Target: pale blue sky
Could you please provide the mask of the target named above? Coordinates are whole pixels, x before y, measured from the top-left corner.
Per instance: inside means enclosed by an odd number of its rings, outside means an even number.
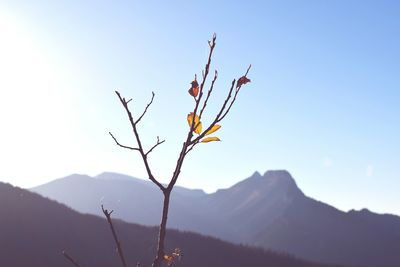
[[[195,73],[200,75],[208,53],[207,41],[215,31],[218,36],[213,65],[219,72],[214,101],[209,114],[220,104],[232,78],[241,77],[250,62],[253,66],[249,76],[253,83],[243,88],[236,105],[218,133],[223,142],[199,146],[186,160],[179,184],[192,188],[202,188],[209,192],[231,185],[247,177],[257,170],[262,173],[269,169],[286,169],[293,175],[301,189],[308,195],[344,210],[367,207],[375,211],[400,214],[400,139],[400,37],[400,4],[396,1],[195,1],[13,1],[3,0],[0,4],[0,115],[2,127],[0,135],[1,180],[24,187],[36,185],[73,173],[97,174],[103,171],[114,171],[144,178],[145,172],[137,154],[117,148],[106,132],[111,131],[124,143],[134,144],[126,117],[113,91],[117,88],[125,95],[133,98],[133,111],[140,112],[150,98],[152,89],[156,94],[155,102],[142,124],[141,131],[145,144],[151,147],[157,135],[168,140],[151,155],[154,172],[165,182],[170,176],[187,129],[186,114],[191,110],[192,100],[186,92]]]

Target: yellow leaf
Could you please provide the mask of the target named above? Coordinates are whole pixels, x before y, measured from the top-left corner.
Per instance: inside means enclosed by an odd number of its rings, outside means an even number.
[[[194,115],[192,111],[191,114],[190,112],[187,116],[187,120],[190,128],[192,126],[193,120]],[[195,121],[195,125],[199,122],[199,118],[197,114],[194,119]]]
[[[221,128],[221,126],[216,124],[216,125],[213,126],[210,130],[205,133],[205,137],[206,136],[210,134],[215,132]]]
[[[194,131],[196,134],[200,134],[202,130],[202,124],[200,121],[195,127]]]
[[[201,140],[202,143],[206,143],[214,141],[222,141],[217,137],[207,137]]]
[[[200,134],[202,130],[202,125],[200,121],[199,122],[199,117],[198,115],[194,116],[193,112],[192,112],[188,114],[187,119],[189,127],[191,127],[193,122],[193,116],[194,118],[194,131],[196,134]]]

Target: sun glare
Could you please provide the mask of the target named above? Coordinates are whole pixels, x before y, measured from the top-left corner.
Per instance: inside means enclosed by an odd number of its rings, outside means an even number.
[[[65,106],[65,102],[67,95],[64,85],[57,72],[57,68],[47,56],[40,44],[40,39],[35,33],[34,27],[19,21],[9,14],[0,14],[0,111],[1,130],[0,135],[0,157],[4,178],[18,185],[18,181],[12,180],[13,175],[20,174],[29,175],[30,171],[44,167],[44,156],[56,152],[55,141],[63,139],[59,137],[66,135],[66,128],[68,124],[68,117]],[[52,168],[51,164],[47,164],[46,168]],[[13,166],[13,162],[17,162],[17,166]]]

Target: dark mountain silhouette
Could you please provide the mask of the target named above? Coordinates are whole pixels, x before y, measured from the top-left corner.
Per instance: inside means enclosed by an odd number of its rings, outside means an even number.
[[[50,200],[39,195],[4,183],[0,183],[0,266],[9,267],[29,267],[33,266],[48,267],[68,267],[72,266],[60,253],[65,249],[71,255],[83,266],[92,266],[101,267],[120,266],[114,243],[106,220],[98,216],[80,214],[63,205]],[[263,266],[286,267],[330,267],[326,265],[303,261],[289,256],[243,246],[235,245],[213,238],[191,233],[184,233],[174,230],[170,230],[167,237],[167,247],[170,252],[176,247],[180,247],[184,251],[184,256],[178,266],[207,267]],[[128,223],[118,220],[114,220],[114,224],[118,233],[130,266],[135,266],[137,261],[141,261],[141,266],[150,266],[155,250],[158,229],[154,227],[146,227]]]
[[[269,171],[262,175],[257,172],[250,177],[227,189],[223,189],[211,194],[206,194],[202,191],[179,188],[173,192],[169,227],[194,231],[237,243],[242,243],[290,253],[299,257],[322,262],[377,267],[377,266],[396,267],[400,266],[400,217],[392,215],[379,215],[366,210],[343,212],[333,207],[305,196],[297,186],[294,180],[287,171]],[[158,225],[161,206],[161,192],[149,182],[134,178],[126,178],[122,182],[119,174],[106,173],[94,178],[74,175],[31,189],[34,191],[66,204],[79,211],[95,214],[101,213],[98,208],[101,203],[105,203],[119,212],[118,217],[128,221],[152,225]]]

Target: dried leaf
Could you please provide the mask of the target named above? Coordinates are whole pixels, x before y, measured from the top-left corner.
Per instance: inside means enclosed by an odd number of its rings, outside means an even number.
[[[214,141],[222,141],[217,137],[207,137],[201,140],[202,143],[206,143]]]
[[[191,82],[191,87],[188,91],[191,96],[196,97],[197,97],[197,96],[199,92],[199,85],[197,81],[198,80],[195,80]]]
[[[194,78],[196,79],[191,82],[192,87],[199,87],[199,85],[196,78]]]
[[[164,255],[164,259],[167,261],[172,261],[173,259],[173,257],[169,255]]]
[[[199,87],[191,87],[188,91],[191,96],[196,97],[197,97],[197,96],[199,92]]]
[[[216,125],[213,126],[210,130],[205,133],[205,137],[206,136],[210,134],[215,132],[221,128],[221,126],[216,124]]]
[[[245,84],[249,82],[250,82],[252,81],[245,76],[242,76],[237,82],[237,84],[236,88],[238,88]]]

